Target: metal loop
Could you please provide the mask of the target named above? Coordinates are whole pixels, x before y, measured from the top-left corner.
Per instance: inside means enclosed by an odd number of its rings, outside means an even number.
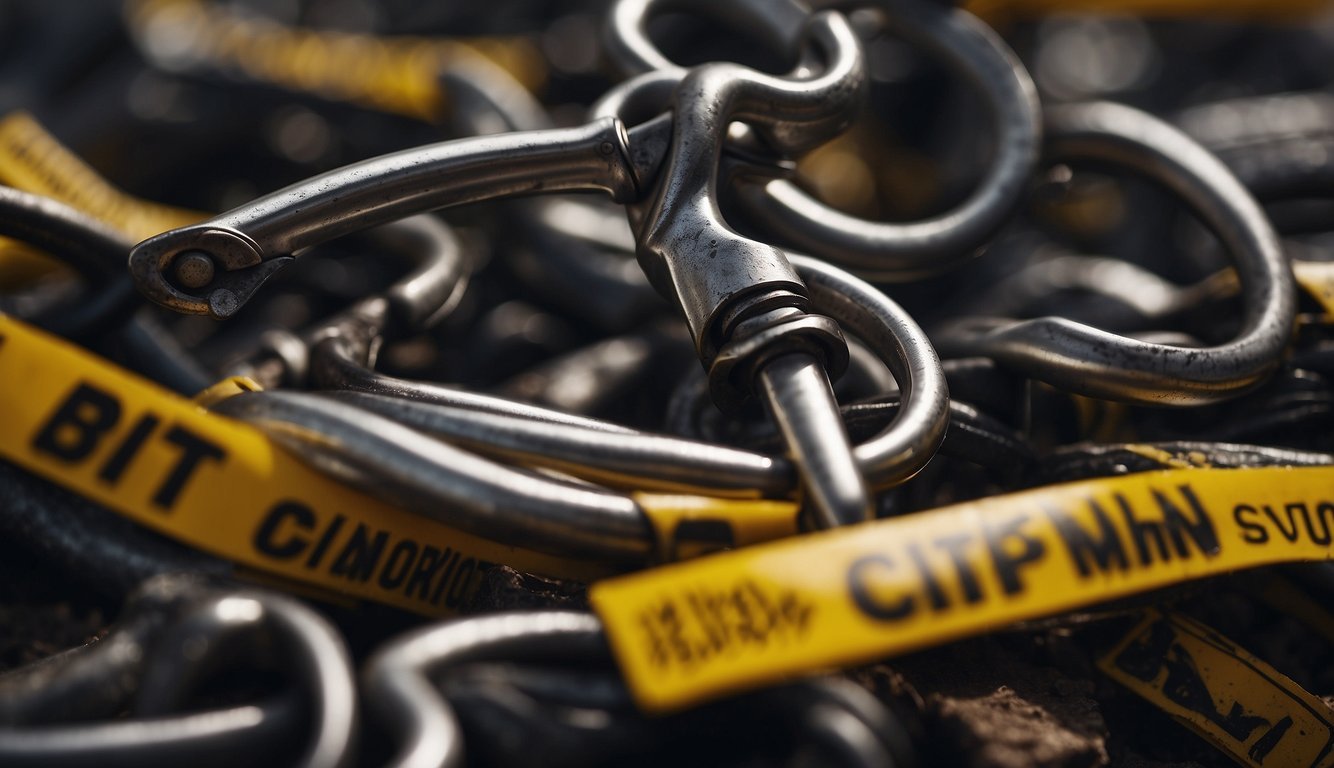
[[[0,724],[7,726],[55,723],[113,717],[128,706],[149,661],[146,650],[173,621],[203,595],[207,584],[203,576],[172,574],[143,578],[126,601],[121,617],[105,636],[98,640],[0,675]]]
[[[459,724],[451,708],[429,680],[450,667],[469,662],[502,659],[593,660],[610,656],[599,619],[589,614],[554,611],[500,614],[433,626],[402,635],[379,649],[367,663],[362,678],[368,707],[398,741],[397,752],[390,765],[399,768],[455,767],[463,765],[463,744]]]
[[[925,334],[906,312],[879,290],[850,274],[821,260],[790,253],[789,259],[805,282],[814,305],[859,338],[889,367],[901,389],[901,406],[896,418],[882,432],[854,448],[854,455],[869,485],[874,488],[886,488],[910,478],[924,467],[943,441],[949,419],[948,387],[938,356]]]
[[[800,151],[828,138],[850,120],[860,98],[865,81],[859,47],[846,19],[824,12],[810,17],[806,29],[811,39],[826,54],[825,70],[808,79],[790,79],[766,75],[745,67],[724,63],[709,64],[689,71],[677,87],[673,115],[673,137],[667,161],[645,205],[637,234],[641,264],[657,289],[682,307],[702,360],[709,365],[730,329],[715,327],[741,302],[758,292],[781,288],[802,296],[803,290],[779,249],[739,236],[725,221],[718,206],[717,167],[728,125],[734,120],[750,121],[772,144],[785,151]]]
[[[646,491],[702,494],[723,498],[783,497],[792,494],[796,480],[792,465],[786,459],[703,442],[641,432],[609,432],[578,425],[535,421],[521,417],[427,403],[355,391],[330,392],[323,396],[365,409],[474,452],[504,460],[536,464],[609,486]]]
[[[66,766],[133,766],[137,768],[169,768],[186,764],[200,768],[223,768],[247,763],[259,754],[270,754],[290,743],[294,730],[300,726],[299,712],[281,702],[276,704],[235,706],[202,712],[136,720],[67,725],[0,733],[0,762],[11,768]]]
[[[366,360],[347,338],[331,337],[323,340],[312,353],[311,372],[315,385],[326,389],[349,390],[387,396],[397,399],[436,404],[479,412],[512,416],[527,422],[576,425],[597,431],[624,433],[633,431],[621,426],[551,409],[429,382],[412,381],[391,377],[370,369]]]
[[[626,75],[637,75],[652,71],[672,72],[679,77],[687,70],[668,58],[649,38],[648,25],[652,18],[661,14],[676,12],[695,12],[705,14],[724,23],[756,33],[768,45],[795,60],[802,30],[810,11],[797,0],[733,0],[723,3],[712,0],[621,0],[612,7],[604,36],[604,42],[609,56]]]
[[[308,746],[292,764],[313,768],[342,768],[352,763],[358,726],[357,699],[350,659],[335,628],[302,603],[272,593],[255,591],[222,591],[195,577],[176,574],[151,579],[142,585],[127,613],[105,639],[19,670],[3,679],[6,722],[72,722],[23,730],[0,728],[0,762],[7,766],[94,765],[175,766],[187,763],[221,768],[288,746],[303,729],[310,733]],[[268,631],[284,666],[293,668],[304,697],[285,695],[256,706],[232,706],[199,713],[180,714],[197,684],[240,646],[252,647],[260,641],[259,629]],[[76,722],[91,717],[113,718],[123,710],[137,687],[132,720],[92,723]]]
[[[225,662],[231,646],[243,648],[272,642],[283,669],[297,676],[309,722],[309,744],[292,764],[306,768],[337,768],[351,764],[357,740],[359,717],[351,660],[336,629],[325,619],[301,603],[278,594],[245,590],[214,595],[198,602],[156,644],[136,702],[136,715],[161,716],[184,705],[187,694],[212,667]]]
[[[1232,257],[1242,286],[1243,325],[1236,339],[1216,347],[1196,348],[1137,341],[1057,317],[1020,321],[982,319],[957,327],[936,341],[947,356],[985,355],[1023,374],[1077,394],[1147,405],[1189,406],[1216,402],[1237,396],[1256,386],[1277,366],[1292,329],[1296,307],[1294,279],[1274,231],[1255,200],[1214,156],[1176,129],[1137,109],[1107,102],[1058,107],[1047,112],[1047,161],[1095,161],[1129,169],[1158,181],[1181,198],[1219,238]]]
[[[738,184],[737,198],[748,215],[781,241],[842,266],[866,278],[881,281],[907,281],[945,272],[973,256],[1003,225],[1021,201],[1022,194],[1038,160],[1041,143],[1041,111],[1035,86],[1017,56],[989,26],[961,8],[946,7],[921,0],[883,0],[874,4],[885,9],[888,29],[943,61],[981,94],[996,127],[995,156],[988,173],[966,200],[952,210],[927,219],[907,223],[871,222],[830,208],[787,179]],[[851,8],[869,3],[840,1],[828,4]]]
[[[433,683],[459,667],[485,662],[565,662],[592,666],[610,661],[611,655],[601,623],[595,615],[568,611],[542,611],[505,613],[444,623],[399,636],[375,651],[361,675],[368,707],[397,740],[396,753],[388,765],[398,768],[456,768],[468,758],[460,725],[452,704]],[[909,737],[895,717],[868,692],[843,680],[810,679],[711,703],[693,714],[712,722],[744,713],[782,724],[823,748],[817,753],[821,764],[860,766],[914,766]],[[565,678],[542,687],[545,693],[575,694],[572,705],[589,710],[620,702],[618,691],[588,693],[572,690]],[[675,723],[676,728],[688,727],[688,720]]]

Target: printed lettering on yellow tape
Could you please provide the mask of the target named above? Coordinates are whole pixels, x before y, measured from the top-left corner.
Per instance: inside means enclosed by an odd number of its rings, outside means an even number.
[[[0,390],[0,457],[181,542],[258,571],[428,615],[447,615],[479,584],[483,573],[498,563],[549,576],[585,579],[606,573],[593,564],[550,556],[474,537],[359,494],[305,466],[252,427],[216,415],[65,342],[0,315],[0,377],[9,384]]]
[[[61,201],[97,219],[137,240],[174,228],[194,223],[206,218],[204,214],[162,205],[132,197],[115,188],[86,163],[49,134],[30,114],[19,111],[0,118],[0,183]]]
[[[797,520],[798,508],[794,502],[779,500],[740,500],[684,495],[637,493],[633,497],[645,511],[654,529],[658,547],[657,558],[663,562],[674,562],[723,550],[746,546],[791,536],[798,532]]]
[[[1143,621],[1097,664],[1106,674],[1204,738],[1238,762],[1249,767],[1328,768],[1334,765],[1334,713],[1323,702],[1280,673],[1204,625],[1183,616],[1149,611]]]
[[[592,604],[605,623],[616,657],[640,705],[659,711],[687,706],[703,699],[831,667],[864,662],[1191,579],[1263,564],[1334,558],[1334,468],[1178,469],[1053,486],[766,544],[603,581],[590,590]]]

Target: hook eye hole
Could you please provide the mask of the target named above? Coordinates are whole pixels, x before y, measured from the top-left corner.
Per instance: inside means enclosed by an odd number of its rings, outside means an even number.
[[[710,62],[723,61],[732,62],[773,75],[781,75],[790,71],[797,63],[792,51],[783,50],[764,38],[752,27],[713,15],[673,11],[665,11],[650,17],[647,27],[648,38],[666,58],[682,67],[689,68]]]

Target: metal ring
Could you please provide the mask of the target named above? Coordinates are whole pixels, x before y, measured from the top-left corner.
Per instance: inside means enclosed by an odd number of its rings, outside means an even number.
[[[980,92],[996,124],[996,156],[986,176],[965,201],[949,212],[924,220],[906,223],[872,222],[830,208],[787,179],[739,185],[736,195],[747,215],[783,241],[874,280],[904,282],[943,272],[972,257],[1004,224],[1021,201],[1022,194],[1038,160],[1041,143],[1041,110],[1034,84],[1016,55],[991,28],[963,9],[914,0],[881,0],[891,30],[942,60]],[[857,8],[867,3],[839,1],[828,5]]]
[[[314,611],[288,597],[266,592],[221,592],[196,577],[177,574],[152,579],[142,585],[127,613],[108,637],[96,643],[28,666],[5,680],[3,721],[40,728],[0,728],[0,762],[6,765],[179,765],[188,760],[201,765],[228,766],[257,753],[280,748],[303,730],[310,732],[309,744],[294,764],[314,768],[340,768],[351,762],[357,730],[357,700],[350,659],[336,630]],[[289,661],[308,701],[288,694],[255,706],[241,706],[181,715],[197,685],[242,646],[252,649],[271,643]],[[131,721],[84,723],[91,717],[112,718],[123,710],[137,687]],[[54,719],[71,722],[52,727],[48,723]]]
[[[854,455],[869,485],[874,488],[886,488],[910,478],[924,467],[943,441],[949,419],[948,388],[940,361],[925,334],[906,312],[879,290],[841,269],[809,256],[789,254],[789,259],[807,286],[813,304],[820,312],[837,320],[842,327],[857,336],[889,367],[901,389],[901,406],[897,416],[884,431],[854,448]]]
[[[1296,306],[1294,280],[1274,230],[1254,199],[1220,161],[1180,131],[1138,109],[1110,103],[1091,103],[1053,108],[1046,117],[1047,161],[1095,161],[1129,169],[1151,178],[1178,195],[1218,237],[1232,255],[1242,286],[1243,326],[1237,338],[1216,347],[1195,348],[1138,341],[1060,318],[1042,318],[1024,321],[983,319],[937,339],[948,355],[983,355],[1023,374],[1077,394],[1147,405],[1189,406],[1215,402],[1238,396],[1260,383],[1277,364],[1293,327]]]
[[[398,768],[439,768],[463,765],[466,750],[460,725],[451,704],[433,683],[454,667],[492,661],[559,661],[589,664],[609,661],[611,656],[600,620],[589,613],[546,610],[520,613],[506,613],[439,624],[400,636],[378,649],[366,665],[362,679],[368,707],[397,739],[397,752],[389,764]],[[803,680],[705,705],[710,719],[728,716],[730,712],[762,713],[762,719],[780,722],[828,748],[820,757],[837,760],[836,765],[912,765],[912,743],[900,724],[872,695],[845,680]],[[573,706],[596,707],[604,702],[581,701]]]
[[[171,622],[207,592],[207,581],[204,575],[183,575],[191,568],[177,565],[176,572],[142,579],[125,602],[121,614],[105,636],[94,642],[65,651],[0,675],[0,725],[11,726],[86,721],[114,717],[125,710],[131,700],[149,662],[148,650]]]
[[[352,763],[359,727],[358,703],[351,660],[336,629],[324,618],[300,602],[275,593],[246,590],[209,595],[192,606],[154,646],[154,655],[141,682],[134,714],[158,718],[187,704],[187,698],[200,680],[238,649],[262,647],[271,642],[282,660],[283,668],[297,679],[306,716],[307,746],[291,764],[305,768],[338,768]]]
[[[526,658],[591,660],[610,656],[600,621],[592,614],[558,611],[506,613],[431,626],[398,637],[378,650],[366,664],[362,677],[367,706],[399,742],[391,767],[462,766],[463,748],[461,729],[452,709],[430,680],[447,668],[466,662],[500,659]]]

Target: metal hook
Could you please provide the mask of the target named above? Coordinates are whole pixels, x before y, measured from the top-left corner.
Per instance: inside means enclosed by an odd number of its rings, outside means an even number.
[[[1210,348],[1184,347],[1133,340],[1056,317],[1021,321],[982,319],[956,327],[936,341],[948,356],[985,355],[1030,377],[1078,394],[1147,405],[1189,406],[1216,402],[1237,396],[1255,387],[1276,367],[1291,332],[1296,310],[1294,279],[1274,231],[1254,199],[1220,161],[1180,131],[1135,108],[1109,103],[1092,103],[1052,108],[1046,117],[1047,161],[1095,161],[1128,168],[1158,181],[1176,194],[1213,230],[1233,257],[1242,288],[1244,307],[1242,327],[1234,341]]]
[[[883,8],[888,29],[943,61],[981,94],[996,126],[995,157],[986,175],[966,200],[950,211],[928,219],[906,223],[872,222],[832,209],[789,180],[739,183],[736,195],[746,212],[779,240],[851,270],[861,276],[880,281],[909,281],[948,271],[977,254],[1017,208],[1038,159],[1041,145],[1041,110],[1035,86],[1017,56],[991,28],[964,9],[918,0],[880,0],[876,2],[837,0],[823,4],[847,10],[863,7]]]
[[[701,361],[708,370],[714,401],[726,408],[758,390],[783,433],[819,522],[830,527],[867,519],[871,513],[869,492],[852,453],[827,377],[846,366],[847,348],[836,323],[809,312],[807,290],[780,249],[740,236],[726,223],[718,204],[719,163],[730,123],[745,120],[773,148],[785,153],[800,152],[825,140],[847,124],[866,86],[859,46],[844,18],[823,12],[804,19],[801,36],[790,34],[796,25],[788,24],[786,38],[803,41],[802,52],[819,51],[824,65],[818,72],[804,65],[785,79],[728,63],[707,64],[682,73],[673,98],[673,135],[668,157],[645,200],[631,210],[640,262],[653,285],[682,309]],[[632,41],[622,48],[631,52],[652,50],[644,32],[649,15],[670,5],[642,0],[627,0],[613,9],[611,37]],[[621,102],[601,105],[603,110],[626,106]],[[738,7],[731,10],[747,16],[755,10]]]
[[[473,661],[538,657],[550,660],[580,660],[606,658],[609,654],[600,621],[590,614],[559,611],[499,614],[429,627],[402,635],[378,650],[367,663],[361,676],[368,706],[382,725],[391,731],[398,743],[397,752],[390,765],[401,768],[434,766],[454,768],[463,764],[463,744],[458,722],[449,706],[429,681],[449,667]]]
[[[739,236],[724,221],[717,204],[717,170],[728,125],[734,119],[748,120],[771,147],[793,153],[818,144],[850,121],[865,83],[858,43],[846,21],[836,14],[818,13],[805,20],[802,35],[807,59],[824,58],[822,70],[801,66],[793,78],[774,77],[728,63],[691,69],[678,87],[665,166],[637,213],[640,262],[659,291],[678,300],[720,403],[737,401],[758,387],[785,434],[807,490],[825,526],[853,522],[870,516],[870,494],[848,441],[827,378],[846,362],[846,346],[835,322],[808,312],[807,290],[780,250]],[[578,129],[515,133],[450,142],[368,160],[295,185],[197,226],[166,233],[138,245],[129,260],[137,281],[154,300],[187,311],[228,315],[286,254],[353,230],[419,210],[535,190],[604,189],[622,203],[641,199],[637,182],[652,176],[666,123],[658,119],[633,131],[644,143],[631,139],[618,120],[604,117]],[[869,450],[878,480],[889,463],[909,468],[900,477],[907,477],[927,459],[918,449],[940,443],[928,428],[908,442],[875,441]],[[219,275],[206,268],[181,270],[210,248],[231,279],[244,282],[242,293],[216,286]],[[182,294],[183,281],[207,292],[207,298]],[[936,424],[943,423],[945,408],[936,409]],[[175,269],[175,286],[165,274]]]
[[[422,212],[469,202],[540,192],[601,189],[618,201],[635,199],[637,187],[625,129],[614,120],[601,120],[579,127],[475,137],[419,147],[358,162],[284,188],[201,223],[160,234],[136,245],[129,257],[129,269],[141,291],[155,302],[181,312],[226,318],[239,309],[267,279],[301,250],[337,237]]]

